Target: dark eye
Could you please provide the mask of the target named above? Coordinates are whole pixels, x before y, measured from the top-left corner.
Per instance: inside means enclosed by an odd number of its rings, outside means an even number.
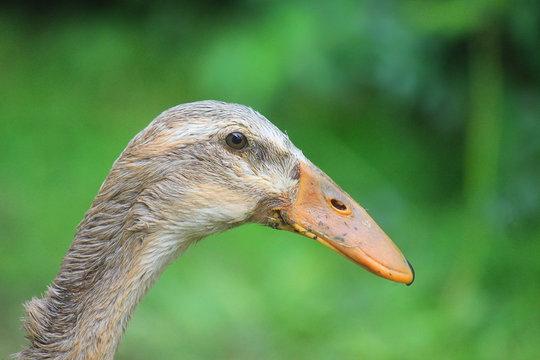
[[[247,140],[246,136],[241,133],[237,132],[233,132],[233,133],[228,134],[225,140],[226,140],[226,144],[230,147],[236,150],[240,150],[246,147],[247,145]]]

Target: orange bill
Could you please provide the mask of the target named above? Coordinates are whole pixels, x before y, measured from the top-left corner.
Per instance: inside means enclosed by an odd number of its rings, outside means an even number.
[[[398,248],[380,228],[362,207],[358,204],[324,173],[311,163],[301,163],[298,193],[294,203],[279,210],[279,218],[275,224],[277,228],[294,232],[314,239],[373,273],[389,280],[410,285],[414,279],[414,270]]]

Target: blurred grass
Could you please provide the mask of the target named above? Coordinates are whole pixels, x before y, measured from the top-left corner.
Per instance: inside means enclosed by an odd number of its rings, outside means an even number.
[[[54,276],[79,222],[116,157],[135,134],[164,109],[180,103],[211,98],[251,105],[288,133],[295,144],[370,212],[416,267],[417,281],[409,288],[381,280],[310,240],[250,224],[202,241],[168,269],[137,310],[118,353],[118,359],[174,358],[213,359],[295,358],[306,359],[425,359],[536,359],[540,334],[540,241],[539,210],[540,122],[538,41],[539,6],[522,1],[510,8],[505,1],[485,2],[449,1],[444,8],[418,1],[408,3],[363,1],[326,3],[233,4],[206,14],[199,8],[156,2],[139,11],[121,11],[123,6],[138,9],[136,1],[115,3],[115,7],[88,11],[68,10],[43,16],[8,9],[0,15],[0,315],[0,355],[16,352],[25,342],[20,327],[21,303],[43,292]]]

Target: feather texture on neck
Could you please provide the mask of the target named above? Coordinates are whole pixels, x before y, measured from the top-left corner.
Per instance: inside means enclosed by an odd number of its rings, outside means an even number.
[[[81,223],[54,281],[41,299],[34,298],[25,305],[28,316],[24,325],[30,341],[29,347],[16,355],[22,359],[110,359],[114,356],[124,330],[136,306],[168,265],[187,249],[190,244],[207,236],[250,221],[271,224],[271,209],[293,197],[291,193],[298,182],[298,159],[304,157],[285,136],[261,115],[244,106],[208,101],[182,105],[165,111],[131,141],[114,165]],[[234,131],[242,131],[251,138],[251,151],[233,153],[224,145],[223,136]]]
[[[124,330],[136,306],[167,266],[183,252],[195,238],[186,233],[182,238],[178,232],[168,232],[166,222],[152,216],[145,191],[137,188],[119,193],[114,193],[114,181],[110,176],[78,228],[77,233],[62,263],[56,278],[42,299],[34,298],[25,305],[28,316],[24,326],[31,345],[18,355],[22,358],[36,358],[49,357],[61,359],[81,358],[108,359],[114,355]],[[114,197],[106,199],[111,192]],[[155,192],[149,197],[156,196]]]

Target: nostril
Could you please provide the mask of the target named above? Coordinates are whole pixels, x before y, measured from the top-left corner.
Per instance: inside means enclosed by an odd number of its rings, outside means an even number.
[[[341,212],[346,212],[348,209],[346,205],[342,202],[341,201],[334,198],[333,197],[330,201],[331,205],[337,210]]]

